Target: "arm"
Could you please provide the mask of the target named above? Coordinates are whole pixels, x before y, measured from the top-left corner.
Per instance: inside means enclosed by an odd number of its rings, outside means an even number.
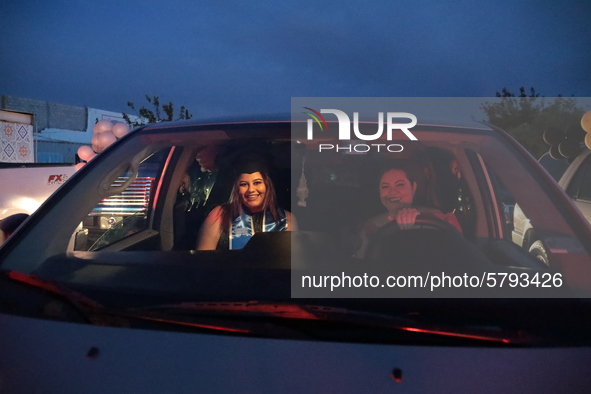
[[[222,232],[222,207],[220,206],[214,208],[206,218],[199,232],[196,250],[215,250]]]
[[[442,214],[434,214],[434,217],[435,216],[446,221],[455,227],[459,231],[463,234],[463,230],[462,227],[457,218],[453,212],[448,212],[450,213]]]
[[[359,237],[361,240],[361,246],[355,253],[355,257],[360,258],[364,258],[365,253],[368,243],[368,238],[367,234],[363,228],[362,228],[360,232],[359,233]]]
[[[463,233],[461,226],[456,217],[453,213],[442,214],[439,210],[431,209],[423,209],[407,208],[400,211],[396,217],[397,225],[402,229],[406,229],[411,228],[415,223],[417,216],[424,213],[430,214],[449,223],[455,227],[460,233]]]
[[[287,211],[285,211],[287,220],[287,231],[298,231],[298,227],[296,217],[295,219],[295,215],[292,215],[291,212]]]

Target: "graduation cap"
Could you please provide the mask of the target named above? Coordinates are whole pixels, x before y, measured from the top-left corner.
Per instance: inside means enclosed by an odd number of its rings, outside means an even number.
[[[232,169],[235,176],[237,177],[241,174],[245,173],[250,174],[257,172],[269,174],[269,163],[268,159],[264,156],[260,154],[256,153],[249,153],[238,156],[233,162]]]

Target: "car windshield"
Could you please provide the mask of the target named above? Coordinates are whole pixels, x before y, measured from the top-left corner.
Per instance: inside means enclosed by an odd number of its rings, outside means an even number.
[[[414,126],[415,142],[402,135],[371,145],[361,141],[347,145],[335,139],[307,140],[305,125],[271,121],[199,125],[183,123],[149,127],[135,133],[100,156],[53,197],[54,208],[34,216],[27,236],[19,233],[4,251],[3,270],[27,273],[63,284],[113,308],[124,309],[194,302],[262,302],[274,304],[315,304],[402,317],[417,312],[462,325],[517,324],[525,304],[541,320],[546,320],[540,299],[556,298],[577,299],[591,295],[591,261],[588,248],[589,229],[577,217],[549,176],[508,138],[487,127]],[[222,226],[214,248],[198,247],[208,219],[219,206],[230,206],[232,193],[241,187],[240,174],[266,173],[272,183],[277,211],[263,214],[261,231],[246,214]],[[516,204],[524,211],[544,251],[545,262],[515,237],[514,208]],[[251,161],[264,161],[264,170],[236,170],[244,156]],[[399,212],[417,211],[415,223],[406,225]],[[289,231],[264,230],[276,220],[275,213]],[[238,227],[249,237],[241,248],[231,248],[239,234]],[[248,201],[256,195],[245,194],[242,213],[249,212]],[[502,298],[522,300],[512,304],[495,302]],[[238,219],[247,221],[248,226],[233,226]],[[257,194],[272,193],[268,185],[264,191]],[[455,297],[454,303],[442,302]]]

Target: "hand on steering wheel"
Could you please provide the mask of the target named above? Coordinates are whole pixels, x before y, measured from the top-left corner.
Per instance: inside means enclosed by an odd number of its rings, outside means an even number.
[[[401,230],[410,229],[414,227],[417,216],[421,215],[417,209],[413,208],[405,208],[400,210],[395,218],[396,222]]]
[[[461,232],[452,224],[432,214],[422,214],[417,210],[413,208],[406,208],[399,212],[394,222],[387,226],[396,226],[399,230],[418,229],[422,229],[426,228],[447,231]]]
[[[382,258],[389,256],[399,248],[412,248],[416,247],[421,248],[425,246],[417,239],[422,239],[425,234],[418,231],[414,234],[416,230],[436,230],[445,232],[444,239],[448,240],[454,240],[458,242],[465,242],[461,232],[452,224],[431,214],[416,214],[413,212],[406,212],[400,218],[406,222],[401,225],[396,220],[386,224],[379,229],[372,237],[369,241],[365,254],[365,258]],[[414,223],[409,223],[408,219],[414,219]],[[404,233],[405,237],[399,237]],[[440,235],[434,234],[436,238]],[[409,211],[416,211],[413,208]],[[430,239],[434,238],[431,235]]]

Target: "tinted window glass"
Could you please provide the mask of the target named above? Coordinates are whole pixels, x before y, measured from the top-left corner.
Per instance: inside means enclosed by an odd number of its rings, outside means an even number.
[[[539,162],[550,174],[556,181],[559,181],[561,177],[567,169],[569,165],[565,158],[561,160],[552,158],[549,153],[545,153],[539,160]]]
[[[588,156],[578,172],[576,176],[580,176],[580,184],[578,196],[578,199],[584,200],[591,201],[591,156]]]
[[[567,188],[567,193],[571,198],[575,199],[579,199],[591,201],[591,156],[588,156],[576,172]]]
[[[147,228],[151,200],[154,192],[155,182],[161,171],[169,150],[165,149],[153,154],[141,163],[136,178],[120,193],[104,198],[87,216],[76,231],[74,243],[74,250],[95,250],[100,249],[128,236]],[[113,183],[112,187],[119,187],[129,181],[133,174],[129,173],[124,173]]]

